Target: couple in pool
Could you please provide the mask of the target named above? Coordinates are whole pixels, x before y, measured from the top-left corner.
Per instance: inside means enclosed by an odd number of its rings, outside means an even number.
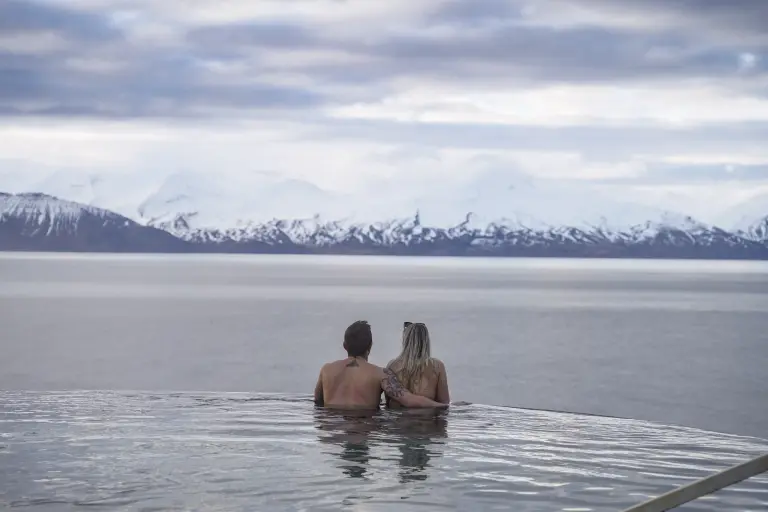
[[[314,394],[315,404],[326,408],[347,409],[378,409],[381,401],[381,392],[385,394],[387,407],[396,408],[401,407],[416,408],[447,408],[450,401],[445,365],[430,355],[430,342],[428,328],[422,323],[406,323],[404,328],[401,354],[384,368],[369,363],[368,359],[372,346],[372,334],[370,325],[365,321],[356,321],[345,330],[343,346],[349,357],[325,364],[320,371]]]

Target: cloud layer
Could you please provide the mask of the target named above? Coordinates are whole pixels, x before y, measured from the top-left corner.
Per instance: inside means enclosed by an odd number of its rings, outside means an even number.
[[[679,186],[689,186],[690,208],[705,210],[704,186],[734,191],[722,199],[730,204],[768,190],[768,48],[768,3],[761,0],[439,0],[371,2],[347,0],[275,0],[211,2],[198,0],[6,0],[0,4],[0,151],[6,176],[19,176],[10,160],[23,169],[56,167],[147,174],[185,169],[214,172],[271,171],[344,191],[371,191],[380,180],[408,178],[414,187],[440,180],[460,180],[482,171],[489,157],[497,168],[560,180],[594,180],[595,185],[623,187],[642,200],[663,201],[665,189],[679,201]],[[640,193],[653,185],[653,195]]]

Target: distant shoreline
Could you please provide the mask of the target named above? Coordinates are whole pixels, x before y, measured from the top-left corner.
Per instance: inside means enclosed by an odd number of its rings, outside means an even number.
[[[569,260],[611,260],[672,261],[752,261],[759,262],[768,261],[768,257],[721,257],[706,255],[669,256],[637,255],[578,255],[544,254],[533,255],[523,254],[509,254],[479,253],[461,254],[417,252],[411,253],[387,251],[371,251],[349,252],[320,251],[309,249],[305,251],[234,251],[208,250],[204,249],[184,251],[92,250],[67,250],[9,249],[0,246],[0,254],[47,254],[92,255],[165,255],[169,256],[182,255],[220,255],[243,256],[312,256],[347,257],[423,258],[521,260],[526,259],[554,260],[558,259]]]

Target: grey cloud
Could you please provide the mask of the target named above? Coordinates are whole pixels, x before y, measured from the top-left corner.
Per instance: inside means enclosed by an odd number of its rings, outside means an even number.
[[[723,66],[723,56],[715,54],[696,60],[664,62],[655,62],[647,58],[648,48],[660,45],[681,47],[684,43],[673,37],[655,38],[631,35],[605,29],[591,28],[579,28],[564,30],[519,26],[490,30],[479,36],[463,36],[459,34],[449,39],[437,40],[419,36],[386,41],[372,47],[371,51],[375,56],[395,59],[403,65],[412,64],[410,72],[418,72],[419,67],[428,69],[436,63],[449,63],[449,68],[469,70],[486,65],[486,71],[499,78],[518,78],[522,80],[560,81],[565,80],[594,82],[632,78],[651,78],[655,76],[676,76],[695,73],[712,74],[737,70],[737,59],[732,55],[727,66]]]
[[[208,28],[192,35],[192,41],[207,43],[196,50],[199,54],[217,55],[221,58],[237,58],[247,50],[278,51],[282,48],[331,49],[361,57],[354,65],[317,63],[304,65],[299,71],[319,82],[332,84],[369,86],[373,84],[385,85],[396,77],[431,77],[449,81],[496,83],[549,83],[566,81],[589,83],[624,81],[641,81],[695,77],[720,78],[740,73],[738,54],[732,48],[720,48],[715,45],[692,49],[688,40],[677,34],[641,34],[596,27],[583,27],[557,30],[545,27],[520,26],[492,28],[476,33],[457,32],[450,37],[437,38],[426,35],[404,35],[383,37],[372,42],[334,40],[293,27],[270,28],[266,33],[262,27],[240,26],[230,35],[225,27]],[[768,59],[761,59],[743,76],[757,76],[768,70]],[[653,50],[666,54],[664,58],[653,58]],[[270,71],[280,70],[279,64]]]
[[[638,16],[663,12],[669,17],[676,18],[680,28],[708,25],[721,29],[726,28],[739,32],[755,32],[762,35],[768,35],[768,3],[763,0],[623,0],[619,2],[615,0],[570,0],[571,5],[603,9],[608,13],[621,12],[624,17],[633,13]],[[437,7],[430,17],[432,21],[452,23],[469,26],[481,23],[505,21],[518,21],[525,18],[521,13],[527,7],[547,6],[549,0],[450,0]],[[606,25],[610,26],[610,16],[606,16]]]
[[[740,32],[751,31],[764,36],[768,36],[768,3],[764,0],[624,0],[619,4],[623,9],[632,8],[641,12],[655,11],[660,10],[676,15],[682,24],[704,24],[720,28],[726,27]],[[600,6],[617,6],[616,0],[577,0],[587,5]]]
[[[168,117],[172,118],[211,117],[210,109],[228,108],[237,113],[238,109],[273,110],[311,108],[324,102],[324,98],[311,92],[299,89],[266,85],[232,86],[178,85],[152,81],[139,84],[123,83],[119,84],[107,83],[62,87],[49,92],[58,99],[58,104],[53,106],[29,106],[16,102],[0,103],[0,116],[16,117],[20,116],[120,118],[126,119],[137,118]],[[35,100],[40,96],[27,92],[22,94],[19,87],[16,91],[16,97],[25,96]],[[0,88],[0,98],[7,97],[6,91]]]
[[[490,25],[481,30],[462,30],[458,26],[450,36],[436,37],[425,31],[409,35],[389,33],[379,37],[373,30],[369,41],[336,39],[305,27],[282,24],[239,24],[233,27],[223,26],[201,28],[191,33],[188,39],[195,45],[194,52],[235,59],[247,50],[278,51],[285,48],[331,49],[359,56],[361,61],[353,65],[308,64],[300,71],[325,83],[358,84],[385,83],[395,78],[414,76],[438,77],[442,79],[504,83],[525,82],[597,82],[702,77],[719,78],[740,72],[738,54],[748,49],[724,45],[712,40],[696,41],[689,36],[673,31],[644,33],[616,28],[591,26],[565,28],[525,25]],[[472,22],[501,19],[505,16],[519,16],[518,2],[463,0],[448,3],[424,20],[413,22],[431,24],[447,20]],[[748,73],[754,76],[768,71],[768,59],[760,59]]]
[[[496,84],[580,82],[584,83],[641,82],[703,76],[715,80],[740,73],[742,90],[765,95],[756,80],[768,72],[768,47],[753,51],[766,54],[752,69],[739,71],[738,54],[732,45],[713,40],[692,41],[690,34],[654,31],[644,33],[608,27],[576,27],[562,29],[525,25],[490,25],[465,31],[455,27],[452,37],[437,37],[428,32],[377,32],[374,27],[366,41],[344,39],[311,26],[272,20],[260,20],[228,25],[213,25],[191,29],[175,46],[135,46],[112,25],[108,15],[28,1],[0,0],[0,31],[58,31],[81,45],[46,56],[0,54],[0,106],[4,115],[24,114],[29,104],[49,104],[38,115],[138,116],[166,115],[182,117],[213,109],[292,109],[302,112],[327,103],[347,103],[383,97],[397,78],[431,77],[439,80]],[[426,18],[413,20],[413,29],[447,21],[456,24],[518,16],[521,3],[496,0],[460,0],[446,3]],[[287,70],[279,62],[280,51],[328,49],[357,56],[355,65],[318,62],[289,68],[290,73],[302,76],[308,89],[272,85],[253,78]],[[66,57],[99,59],[122,64],[123,69],[113,71],[90,71],[67,66]],[[204,61],[241,62],[246,70],[242,76],[222,75],[200,65]],[[711,13],[720,12],[716,2],[704,2]],[[648,55],[655,49],[667,55],[660,59]],[[577,0],[597,5],[607,0]],[[742,6],[758,4],[744,0]]]
[[[192,30],[187,35],[188,41],[203,47],[209,47],[213,46],[226,49],[237,50],[243,47],[270,48],[286,48],[309,47],[320,42],[315,34],[308,28],[297,24],[277,23],[258,23],[254,22],[229,25],[208,26]]]
[[[28,31],[52,31],[73,39],[83,41],[95,41],[119,38],[122,34],[118,29],[111,25],[108,19],[98,14],[78,11],[30,0],[3,0],[0,4],[0,33],[16,33]]]
[[[326,98],[318,92],[261,82],[217,79],[216,75],[200,66],[200,60],[193,48],[170,49],[137,46],[117,36],[108,17],[44,4],[11,0],[0,4],[0,31],[13,34],[26,30],[31,32],[50,31],[61,32],[75,47],[58,49],[47,55],[31,55],[0,52],[0,115],[4,116],[107,117],[125,118],[163,116],[180,117],[204,114],[212,109],[228,109],[236,111],[244,109],[299,109],[312,108],[325,102]],[[73,67],[66,61],[71,58],[99,60],[120,65],[117,69],[92,71]],[[275,38],[277,33],[273,29],[270,37]]]
[[[35,66],[41,65],[43,60],[33,56],[24,64],[14,55],[8,56],[0,52],[0,106],[6,102],[13,102],[28,98],[42,98],[51,94],[51,83],[46,77],[41,75],[34,70]]]
[[[692,78],[720,79],[740,73],[746,77],[760,77],[768,73],[768,0],[630,0],[626,2],[611,0],[571,0],[570,4],[593,8],[604,13],[601,23],[557,28],[521,23],[523,8],[548,5],[546,0],[452,0],[439,6],[426,19],[431,23],[450,23],[458,36],[448,43],[415,39],[386,42],[384,50],[400,58],[429,54],[436,59],[445,58],[482,60],[506,71],[492,70],[499,79],[516,75],[524,79],[543,81],[578,81],[587,82]],[[623,27],[614,18],[618,12],[623,16],[649,16],[660,12],[673,24],[640,30]],[[749,51],[759,57],[751,69],[740,69],[738,55]],[[478,25],[487,29],[476,36]],[[557,15],[557,9],[549,9],[551,15]]]
[[[426,17],[426,23],[448,23],[454,27],[454,36],[442,40],[421,36],[394,38],[381,42],[372,48],[374,55],[415,62],[428,72],[439,69],[434,63],[443,60],[451,61],[457,71],[481,73],[483,69],[471,68],[469,63],[484,63],[494,67],[485,71],[501,79],[513,77],[543,81],[587,81],[642,80],[658,78],[702,77],[718,79],[739,72],[738,54],[750,51],[763,56],[749,72],[753,77],[768,72],[768,0],[632,0],[625,2],[610,0],[573,0],[569,3],[604,10],[606,23],[558,28],[521,23],[523,9],[548,2],[532,0],[451,0],[441,4]],[[644,30],[628,29],[610,21],[614,13],[648,15],[659,11],[665,11],[668,18],[677,20],[677,26]],[[753,37],[740,44],[732,38],[716,37],[699,29],[704,23],[721,29],[727,25],[735,35],[751,31],[766,36],[758,43]]]
[[[496,22],[501,20],[522,19],[522,10],[525,6],[524,2],[516,0],[474,0],[470,1],[458,0],[448,0],[437,7],[429,17],[429,21],[466,24],[481,24],[487,22]]]
[[[245,109],[291,109],[316,107],[326,101],[322,95],[308,90],[265,83],[226,83],[213,81],[193,61],[183,57],[139,53],[124,61],[126,68],[106,73],[94,73],[69,68],[57,58],[36,57],[24,62],[18,59],[9,59],[7,64],[0,54],[0,114],[5,116],[22,115],[68,117],[81,117],[85,116],[122,118],[163,116],[182,117],[197,115],[206,116],[206,109],[228,108],[232,110]]]

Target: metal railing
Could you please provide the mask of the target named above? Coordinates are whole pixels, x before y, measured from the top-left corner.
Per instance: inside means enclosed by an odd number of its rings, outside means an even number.
[[[678,488],[665,494],[624,510],[623,512],[664,512],[706,495],[764,472],[768,471],[768,453],[749,461],[735,466]]]

